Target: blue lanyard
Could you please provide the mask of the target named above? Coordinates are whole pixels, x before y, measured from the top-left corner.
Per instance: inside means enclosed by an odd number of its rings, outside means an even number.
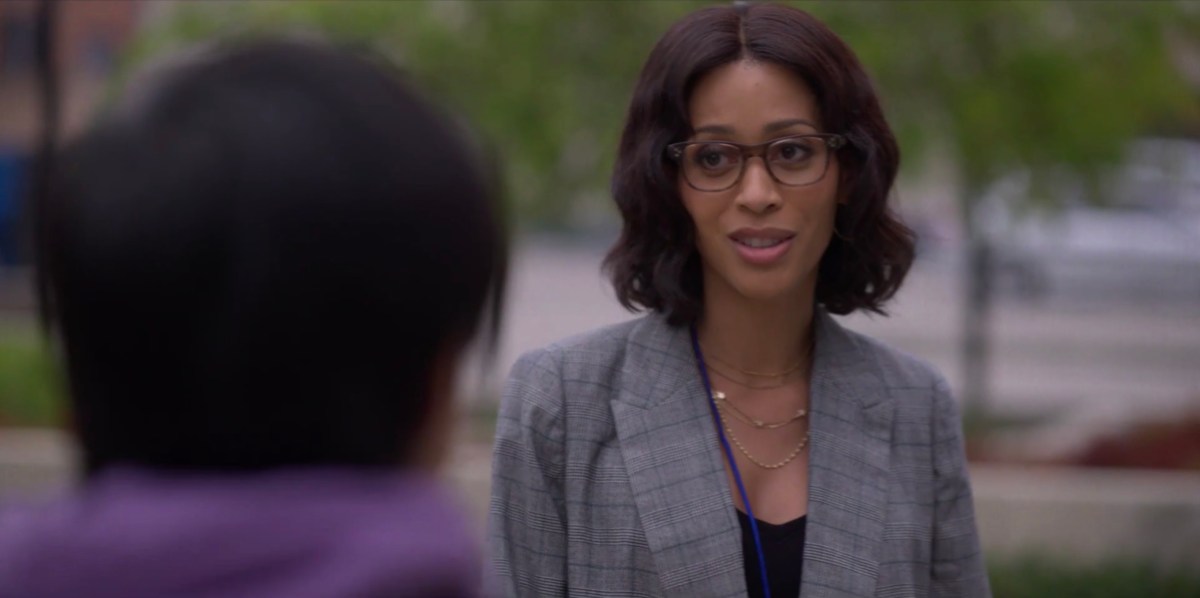
[[[730,445],[724,431],[724,427],[714,399],[706,364],[699,344],[696,329],[692,325],[690,332],[694,352],[703,383],[709,399],[710,406],[721,443],[723,447],[749,520],[758,560],[762,582],[764,598],[770,598],[770,591],[764,553],[756,520],[738,467]]]

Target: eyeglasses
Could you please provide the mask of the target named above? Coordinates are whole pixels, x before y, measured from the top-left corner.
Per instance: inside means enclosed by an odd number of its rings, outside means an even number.
[[[768,172],[777,183],[787,186],[806,186],[819,182],[827,171],[831,154],[846,144],[846,137],[835,134],[804,134],[778,138],[754,146],[722,141],[696,141],[675,143],[667,146],[667,156],[678,162],[687,185],[699,191],[716,192],[732,188],[741,181],[746,164],[751,157],[761,157]]]

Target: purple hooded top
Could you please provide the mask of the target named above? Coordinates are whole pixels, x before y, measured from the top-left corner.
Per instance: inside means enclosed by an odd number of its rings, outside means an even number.
[[[478,596],[482,568],[469,521],[451,496],[434,480],[420,474],[346,469],[286,470],[268,473],[211,475],[154,473],[143,470],[119,468],[103,471],[74,493],[45,506],[0,510],[0,598],[185,597],[241,598],[396,597],[451,598]]]

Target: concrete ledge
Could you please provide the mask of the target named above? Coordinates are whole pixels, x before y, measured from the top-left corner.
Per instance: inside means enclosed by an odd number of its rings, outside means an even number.
[[[1200,472],[1174,472],[1051,467],[1025,467],[976,464],[971,469],[978,521],[985,550],[990,557],[1034,553],[1081,564],[1106,562],[1113,559],[1127,559],[1169,567],[1200,568]],[[56,430],[0,429],[0,502],[60,490],[74,478],[75,449],[68,437]],[[446,475],[462,492],[482,531],[488,502],[490,450],[482,443],[457,443]]]
[[[75,476],[76,451],[74,442],[66,435],[58,430],[11,428],[0,427],[0,502],[56,492],[70,484]]]

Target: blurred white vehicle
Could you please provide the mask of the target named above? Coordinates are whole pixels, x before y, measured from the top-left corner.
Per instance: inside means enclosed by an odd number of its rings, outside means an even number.
[[[991,242],[995,291],[1027,299],[1068,298],[1073,300],[1142,299],[1193,301],[1200,309],[1200,142],[1150,140],[1134,145],[1129,162],[1108,181],[1102,207],[1071,200],[1061,210],[1020,215],[1013,212],[1011,198],[1023,188],[1018,178],[1001,185],[977,210],[978,224]]]

